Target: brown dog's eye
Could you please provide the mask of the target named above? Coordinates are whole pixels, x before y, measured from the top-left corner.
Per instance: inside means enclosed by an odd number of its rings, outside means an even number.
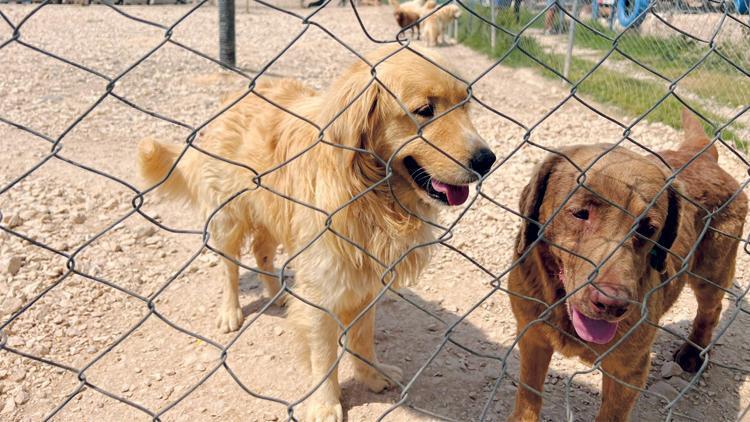
[[[578,219],[583,220],[588,220],[589,216],[589,211],[585,209],[581,209],[573,212],[573,216]]]
[[[656,233],[657,229],[651,222],[649,218],[645,218],[640,221],[637,229],[637,233],[645,238],[650,238]]]
[[[430,118],[434,117],[434,107],[432,103],[425,105],[414,110],[414,113],[418,115],[423,117]]]

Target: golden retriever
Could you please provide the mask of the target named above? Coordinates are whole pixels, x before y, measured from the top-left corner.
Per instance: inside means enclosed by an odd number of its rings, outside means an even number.
[[[698,309],[689,338],[675,354],[675,360],[685,371],[696,372],[704,362],[700,354],[709,343],[721,312],[723,291],[731,285],[735,270],[735,258],[747,210],[747,198],[736,181],[717,164],[718,154],[705,135],[699,123],[687,109],[682,115],[687,137],[678,150],[659,153],[674,170],[685,166],[669,189],[663,190],[673,172],[654,156],[646,157],[619,147],[606,152],[610,145],[572,146],[559,151],[582,169],[604,154],[586,173],[585,188],[576,188],[581,172],[560,155],[550,155],[538,168],[521,195],[520,210],[526,218],[517,237],[515,258],[522,261],[510,274],[509,285],[511,304],[517,323],[521,356],[520,380],[526,387],[519,386],[511,421],[538,421],[542,402],[541,394],[552,354],[555,350],[567,356],[577,356],[591,363],[622,339],[621,343],[600,361],[603,373],[602,402],[596,421],[627,421],[640,391],[621,383],[644,388],[649,373],[651,348],[657,329],[640,318],[645,317],[655,325],[672,305],[688,281],[696,296]],[[713,212],[709,230],[702,236],[707,212]],[[689,275],[681,271],[683,259],[687,259]],[[542,233],[536,222],[549,224]],[[689,253],[697,242],[696,254]],[[538,321],[547,312],[546,322]]]
[[[421,24],[424,34],[426,43],[429,46],[435,46],[441,44],[445,44],[445,37],[446,27],[461,16],[462,13],[458,5],[451,4],[441,8],[425,18],[425,19]]]
[[[246,190],[214,215],[209,224],[210,244],[235,260],[246,238],[252,237],[252,249],[269,297],[280,295],[279,275],[274,272],[273,258],[280,243],[288,254],[295,269],[294,293],[331,312],[338,319],[297,299],[287,299],[288,319],[297,335],[300,356],[311,377],[311,387],[323,381],[311,397],[307,420],[314,421],[342,421],[337,369],[328,375],[337,358],[337,334],[343,326],[352,325],[344,341],[348,349],[362,358],[355,361],[355,377],[377,393],[400,379],[401,370],[378,362],[373,342],[375,307],[360,315],[395,273],[394,286],[412,284],[428,261],[429,249],[422,246],[434,239],[433,227],[415,216],[433,220],[440,206],[464,204],[468,196],[468,185],[486,174],[496,159],[469,119],[466,85],[410,50],[399,50],[376,67],[379,83],[372,80],[370,66],[358,60],[326,92],[317,92],[292,79],[261,83],[254,89],[263,99],[251,94],[217,118],[195,142],[204,150],[252,169],[247,169],[189,149],[170,175],[166,176],[182,148],[146,139],[139,146],[140,171],[150,185],[165,180],[159,189],[168,195],[189,200],[207,216],[236,193]],[[233,260],[223,259],[226,274],[217,325],[223,332],[239,329],[244,321],[238,295],[238,267]],[[366,56],[372,64],[395,52],[397,47],[386,47]],[[430,51],[419,53],[449,69],[445,61]],[[424,124],[423,135],[428,143],[416,137],[418,125]],[[406,108],[402,108],[390,94],[396,95]],[[394,264],[394,273],[385,269]]]

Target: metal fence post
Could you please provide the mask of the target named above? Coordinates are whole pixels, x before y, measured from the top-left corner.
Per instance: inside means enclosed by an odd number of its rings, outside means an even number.
[[[493,52],[495,51],[496,43],[496,28],[494,25],[496,24],[495,9],[495,4],[496,0],[490,0],[491,20],[492,24],[493,24],[491,28],[491,38],[490,36],[491,44],[491,48]]]
[[[235,29],[235,4],[234,0],[219,0],[218,4],[219,16],[219,58],[222,63],[232,66],[236,65]]]
[[[568,43],[567,50],[564,63],[563,74],[564,78],[568,78],[575,40],[576,19],[578,19],[580,14],[580,4],[579,0],[574,0],[572,15],[576,18],[571,20],[568,37]]]

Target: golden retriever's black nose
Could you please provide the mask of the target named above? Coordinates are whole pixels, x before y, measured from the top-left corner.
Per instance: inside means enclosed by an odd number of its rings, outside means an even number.
[[[475,171],[483,176],[489,171],[496,160],[496,156],[494,154],[491,150],[486,148],[483,148],[474,153],[470,160],[469,168]]]
[[[616,318],[622,317],[628,310],[630,297],[626,290],[615,285],[604,284],[600,284],[598,289],[592,288],[589,296],[595,311],[605,317]]]

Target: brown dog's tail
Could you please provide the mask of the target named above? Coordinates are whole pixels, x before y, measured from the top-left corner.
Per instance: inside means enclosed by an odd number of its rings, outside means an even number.
[[[710,143],[710,139],[707,136],[700,122],[688,108],[683,108],[682,115],[682,122],[684,134],[684,140],[681,145],[680,149],[687,152],[698,153]],[[715,145],[712,145],[704,152],[718,162],[718,152]]]
[[[141,141],[138,146],[138,165],[141,175],[150,187],[163,181],[158,188],[159,193],[174,199],[189,200],[191,196],[186,181],[185,176],[179,166],[175,167],[171,174],[169,173],[181,151],[178,146],[167,145],[150,138],[146,138]],[[164,179],[169,174],[168,178]]]

